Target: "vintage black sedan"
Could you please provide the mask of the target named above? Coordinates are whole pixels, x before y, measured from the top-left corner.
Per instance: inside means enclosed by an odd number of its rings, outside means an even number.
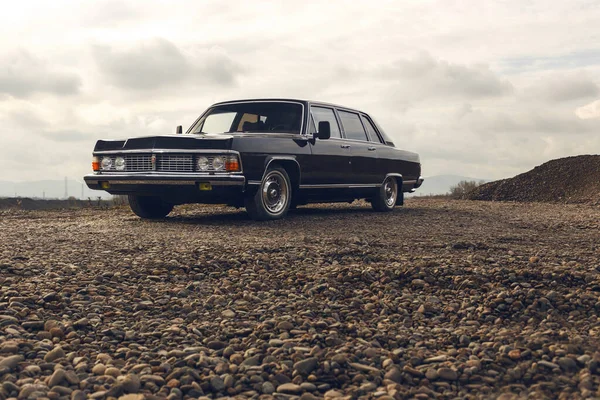
[[[270,220],[284,217],[290,208],[314,202],[351,202],[357,199],[367,199],[376,211],[390,211],[403,203],[403,193],[413,191],[422,184],[420,160],[418,154],[397,148],[372,117],[363,112],[345,107],[320,102],[286,99],[256,99],[216,103],[207,109],[183,135],[180,125],[174,135],[136,137],[123,140],[98,140],[95,146],[92,161],[93,173],[85,176],[85,182],[91,189],[104,190],[115,195],[127,195],[133,212],[143,218],[162,218],[169,214],[175,205],[189,203],[227,204],[236,207],[245,207],[250,217],[257,220]]]

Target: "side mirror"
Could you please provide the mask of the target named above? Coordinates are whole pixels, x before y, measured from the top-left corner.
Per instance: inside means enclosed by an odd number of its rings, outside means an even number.
[[[180,125],[176,127],[176,134],[182,134],[182,126]]]
[[[315,135],[316,138],[323,139],[328,139],[331,137],[331,133],[330,124],[328,121],[320,121],[318,124],[318,131]]]

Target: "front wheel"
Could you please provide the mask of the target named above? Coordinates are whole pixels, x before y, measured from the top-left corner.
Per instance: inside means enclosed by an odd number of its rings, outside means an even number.
[[[396,204],[397,199],[398,195],[398,185],[396,179],[393,177],[387,177],[380,188],[378,190],[371,203],[374,210],[381,212],[388,212],[393,210]]]
[[[154,219],[163,218],[169,214],[173,210],[173,205],[165,202],[158,197],[148,196],[128,195],[128,199],[131,210],[138,216],[145,219]]]
[[[269,168],[262,181],[259,188],[255,194],[245,199],[245,207],[251,219],[256,220],[272,220],[279,219],[285,216],[290,208],[292,191],[289,177],[286,171],[279,167]]]

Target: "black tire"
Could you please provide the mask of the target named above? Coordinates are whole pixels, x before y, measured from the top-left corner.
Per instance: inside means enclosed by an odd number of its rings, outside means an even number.
[[[157,197],[148,196],[128,195],[128,199],[131,210],[138,216],[145,219],[157,219],[166,217],[173,209],[173,205],[165,202]]]
[[[398,184],[397,179],[391,176],[386,178],[381,186],[378,190],[371,203],[374,210],[380,212],[388,212],[393,210],[396,204],[398,196]]]
[[[283,218],[287,213],[291,205],[292,191],[291,183],[287,173],[282,167],[273,167],[268,169],[258,189],[254,195],[245,198],[245,207],[251,219],[263,221],[266,220],[273,220]]]

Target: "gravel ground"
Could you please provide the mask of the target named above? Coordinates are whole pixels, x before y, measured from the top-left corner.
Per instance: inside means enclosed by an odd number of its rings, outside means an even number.
[[[163,221],[141,221],[125,209],[60,211],[0,211],[0,398],[101,399],[187,398],[233,396],[240,398],[406,398],[600,398],[600,233],[600,208],[589,206],[474,202],[412,198],[405,208],[379,215],[362,204],[303,207],[281,221],[257,223],[247,219],[245,212],[213,207],[181,207]]]

